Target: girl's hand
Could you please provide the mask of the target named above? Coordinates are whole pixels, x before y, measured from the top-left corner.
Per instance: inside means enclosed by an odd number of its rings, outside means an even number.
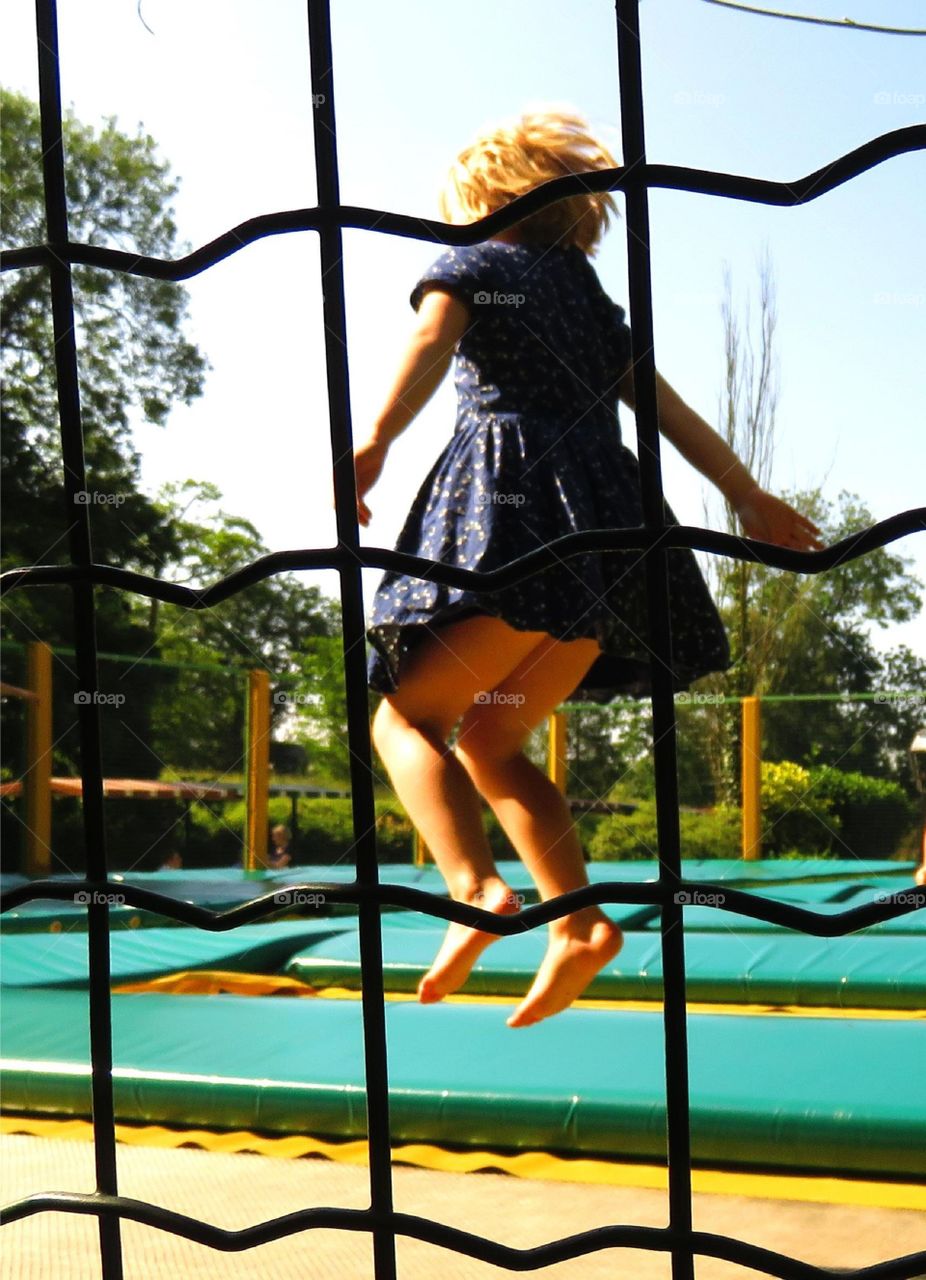
[[[388,445],[375,439],[371,439],[356,449],[354,454],[355,466],[355,477],[357,496],[357,511],[359,524],[365,527],[370,523],[371,512],[364,499],[366,494],[375,484],[381,473],[388,450]]]
[[[819,529],[810,520],[784,501],[756,486],[735,505],[744,532],[748,537],[797,550],[819,550],[824,546]]]

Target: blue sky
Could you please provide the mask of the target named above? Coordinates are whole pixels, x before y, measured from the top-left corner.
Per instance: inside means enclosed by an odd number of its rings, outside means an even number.
[[[804,208],[786,210],[675,192],[651,192],[656,365],[693,406],[716,424],[723,378],[722,279],[728,263],[740,308],[757,289],[757,261],[767,245],[777,287],[780,378],[774,485],[859,493],[877,519],[924,501],[924,383],[918,364],[926,344],[926,295],[921,248],[926,236],[922,154],[895,159]],[[113,114],[129,132],[141,121],[183,182],[176,207],[181,238],[196,246],[251,215],[315,203],[305,7],[301,0],[143,0],[140,21],[134,2],[60,0],[64,98],[87,123]],[[615,17],[609,0],[469,0],[465,7],[425,0],[335,0],[335,83],[343,201],[435,217],[437,191],[451,159],[483,124],[543,102],[577,107],[620,156]],[[802,176],[878,134],[925,119],[924,40],[834,29],[741,14],[695,0],[643,0],[641,7],[648,158],[781,180]],[[138,426],[145,487],[192,476],[218,484],[227,510],[251,519],[272,549],[326,545],[334,540],[317,239],[307,232],[254,245],[189,284],[193,336],[214,366],[201,402],[174,410],[166,430]],[[412,320],[407,294],[436,253],[433,245],[363,232],[347,232],[345,258],[355,440],[365,439]],[[453,393],[449,380],[391,452],[384,479],[369,497],[375,518],[364,538],[391,547],[418,486],[453,429]],[[3,84],[37,95],[31,2],[9,0],[0,65]],[[908,0],[816,0],[805,12],[902,26],[922,25],[922,7]],[[665,487],[681,520],[702,523],[704,484],[666,444]],[[626,241],[621,221],[595,261],[608,293],[626,306]],[[874,638],[926,652],[923,617]],[[926,581],[923,535],[896,544]],[[306,575],[335,595],[334,574]],[[633,444],[633,418],[622,411],[625,437]]]

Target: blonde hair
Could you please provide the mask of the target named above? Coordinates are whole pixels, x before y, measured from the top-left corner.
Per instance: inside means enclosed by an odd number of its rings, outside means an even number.
[[[448,223],[469,223],[497,210],[548,180],[566,175],[618,167],[609,150],[590,134],[586,120],[568,111],[538,110],[486,131],[458,156],[439,199],[441,214]],[[550,245],[574,245],[593,256],[612,216],[619,216],[612,194],[587,192],[560,200],[517,224],[516,239]]]

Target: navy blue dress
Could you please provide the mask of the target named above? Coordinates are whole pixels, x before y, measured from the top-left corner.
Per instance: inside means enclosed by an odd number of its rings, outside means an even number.
[[[621,443],[616,384],[631,362],[630,333],[622,308],[610,300],[582,249],[491,242],[445,251],[416,285],[410,299],[416,311],[426,291],[436,287],[459,298],[470,309],[471,323],[458,346],[455,364],[458,411],[454,433],[421,485],[395,549],[485,572],[569,533],[643,524],[637,457]],[[645,583],[640,551],[575,556],[501,591],[479,594],[387,571],[375,594],[367,634],[371,647],[369,678],[372,689],[389,693],[398,686],[402,658],[429,630],[477,612],[498,616],[517,629],[546,632],[560,639],[596,638],[603,652],[570,698],[603,703],[621,695],[646,693],[650,686]],[[725,632],[692,552],[673,549],[668,553],[674,684],[679,690],[708,672],[726,669],[731,664]]]

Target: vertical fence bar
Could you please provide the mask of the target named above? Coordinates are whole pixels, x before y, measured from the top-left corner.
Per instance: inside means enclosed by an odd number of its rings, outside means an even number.
[[[675,712],[672,674],[666,551],[657,546],[645,559],[651,654],[654,759],[661,881],[668,894],[661,911],[664,986],[664,1015],[670,1227],[690,1236],[692,1221],[688,1063],[683,925],[683,909],[675,894],[681,875]],[[648,189],[643,181],[631,182],[626,189],[628,246],[628,275],[637,430],[645,527],[660,530],[665,524],[658,424],[653,338]],[[646,163],[638,0],[616,0],[623,156],[627,173],[643,172]],[[672,1280],[694,1280],[693,1250],[690,1244],[672,1249]]]
[[[747,860],[758,860],[761,856],[761,705],[758,696],[743,697],[741,713],[741,795],[742,817],[742,857]]]
[[[24,783],[24,802],[26,829],[25,873],[32,878],[44,878],[51,874],[51,828],[52,808],[51,785],[52,763],[52,650],[42,641],[31,641],[26,646],[27,668],[26,686],[34,695],[26,704],[27,729],[26,764]]]
[[[53,323],[55,368],[60,419],[65,488],[65,519],[71,563],[82,567],[92,563],[90,505],[76,498],[87,490],[82,431],[71,270],[64,249],[69,236],[64,164],[56,0],[36,0],[36,18],[44,195]],[[118,1194],[112,1080],[112,1037],[108,902],[96,896],[88,905],[89,1003],[92,1108],[97,1191],[114,1196]],[[82,813],[89,879],[107,880],[99,707],[97,701],[98,675],[94,588],[88,581],[73,584],[76,662],[82,699],[77,704],[82,784]],[[120,1219],[100,1216],[99,1227],[103,1280],[123,1280]]]
[[[389,1107],[380,910],[377,902],[366,899],[358,907],[370,1172],[371,1210],[382,1221],[372,1231],[375,1280],[396,1280],[395,1234],[390,1221],[393,1209]],[[334,220],[323,223],[319,234],[327,377],[339,549],[357,554],[359,544],[350,409],[343,265],[343,236]],[[362,580],[358,563],[341,565],[340,577],[351,787],[358,885],[374,888],[378,885]],[[340,204],[329,0],[308,0],[312,96],[318,208],[334,214]]]

